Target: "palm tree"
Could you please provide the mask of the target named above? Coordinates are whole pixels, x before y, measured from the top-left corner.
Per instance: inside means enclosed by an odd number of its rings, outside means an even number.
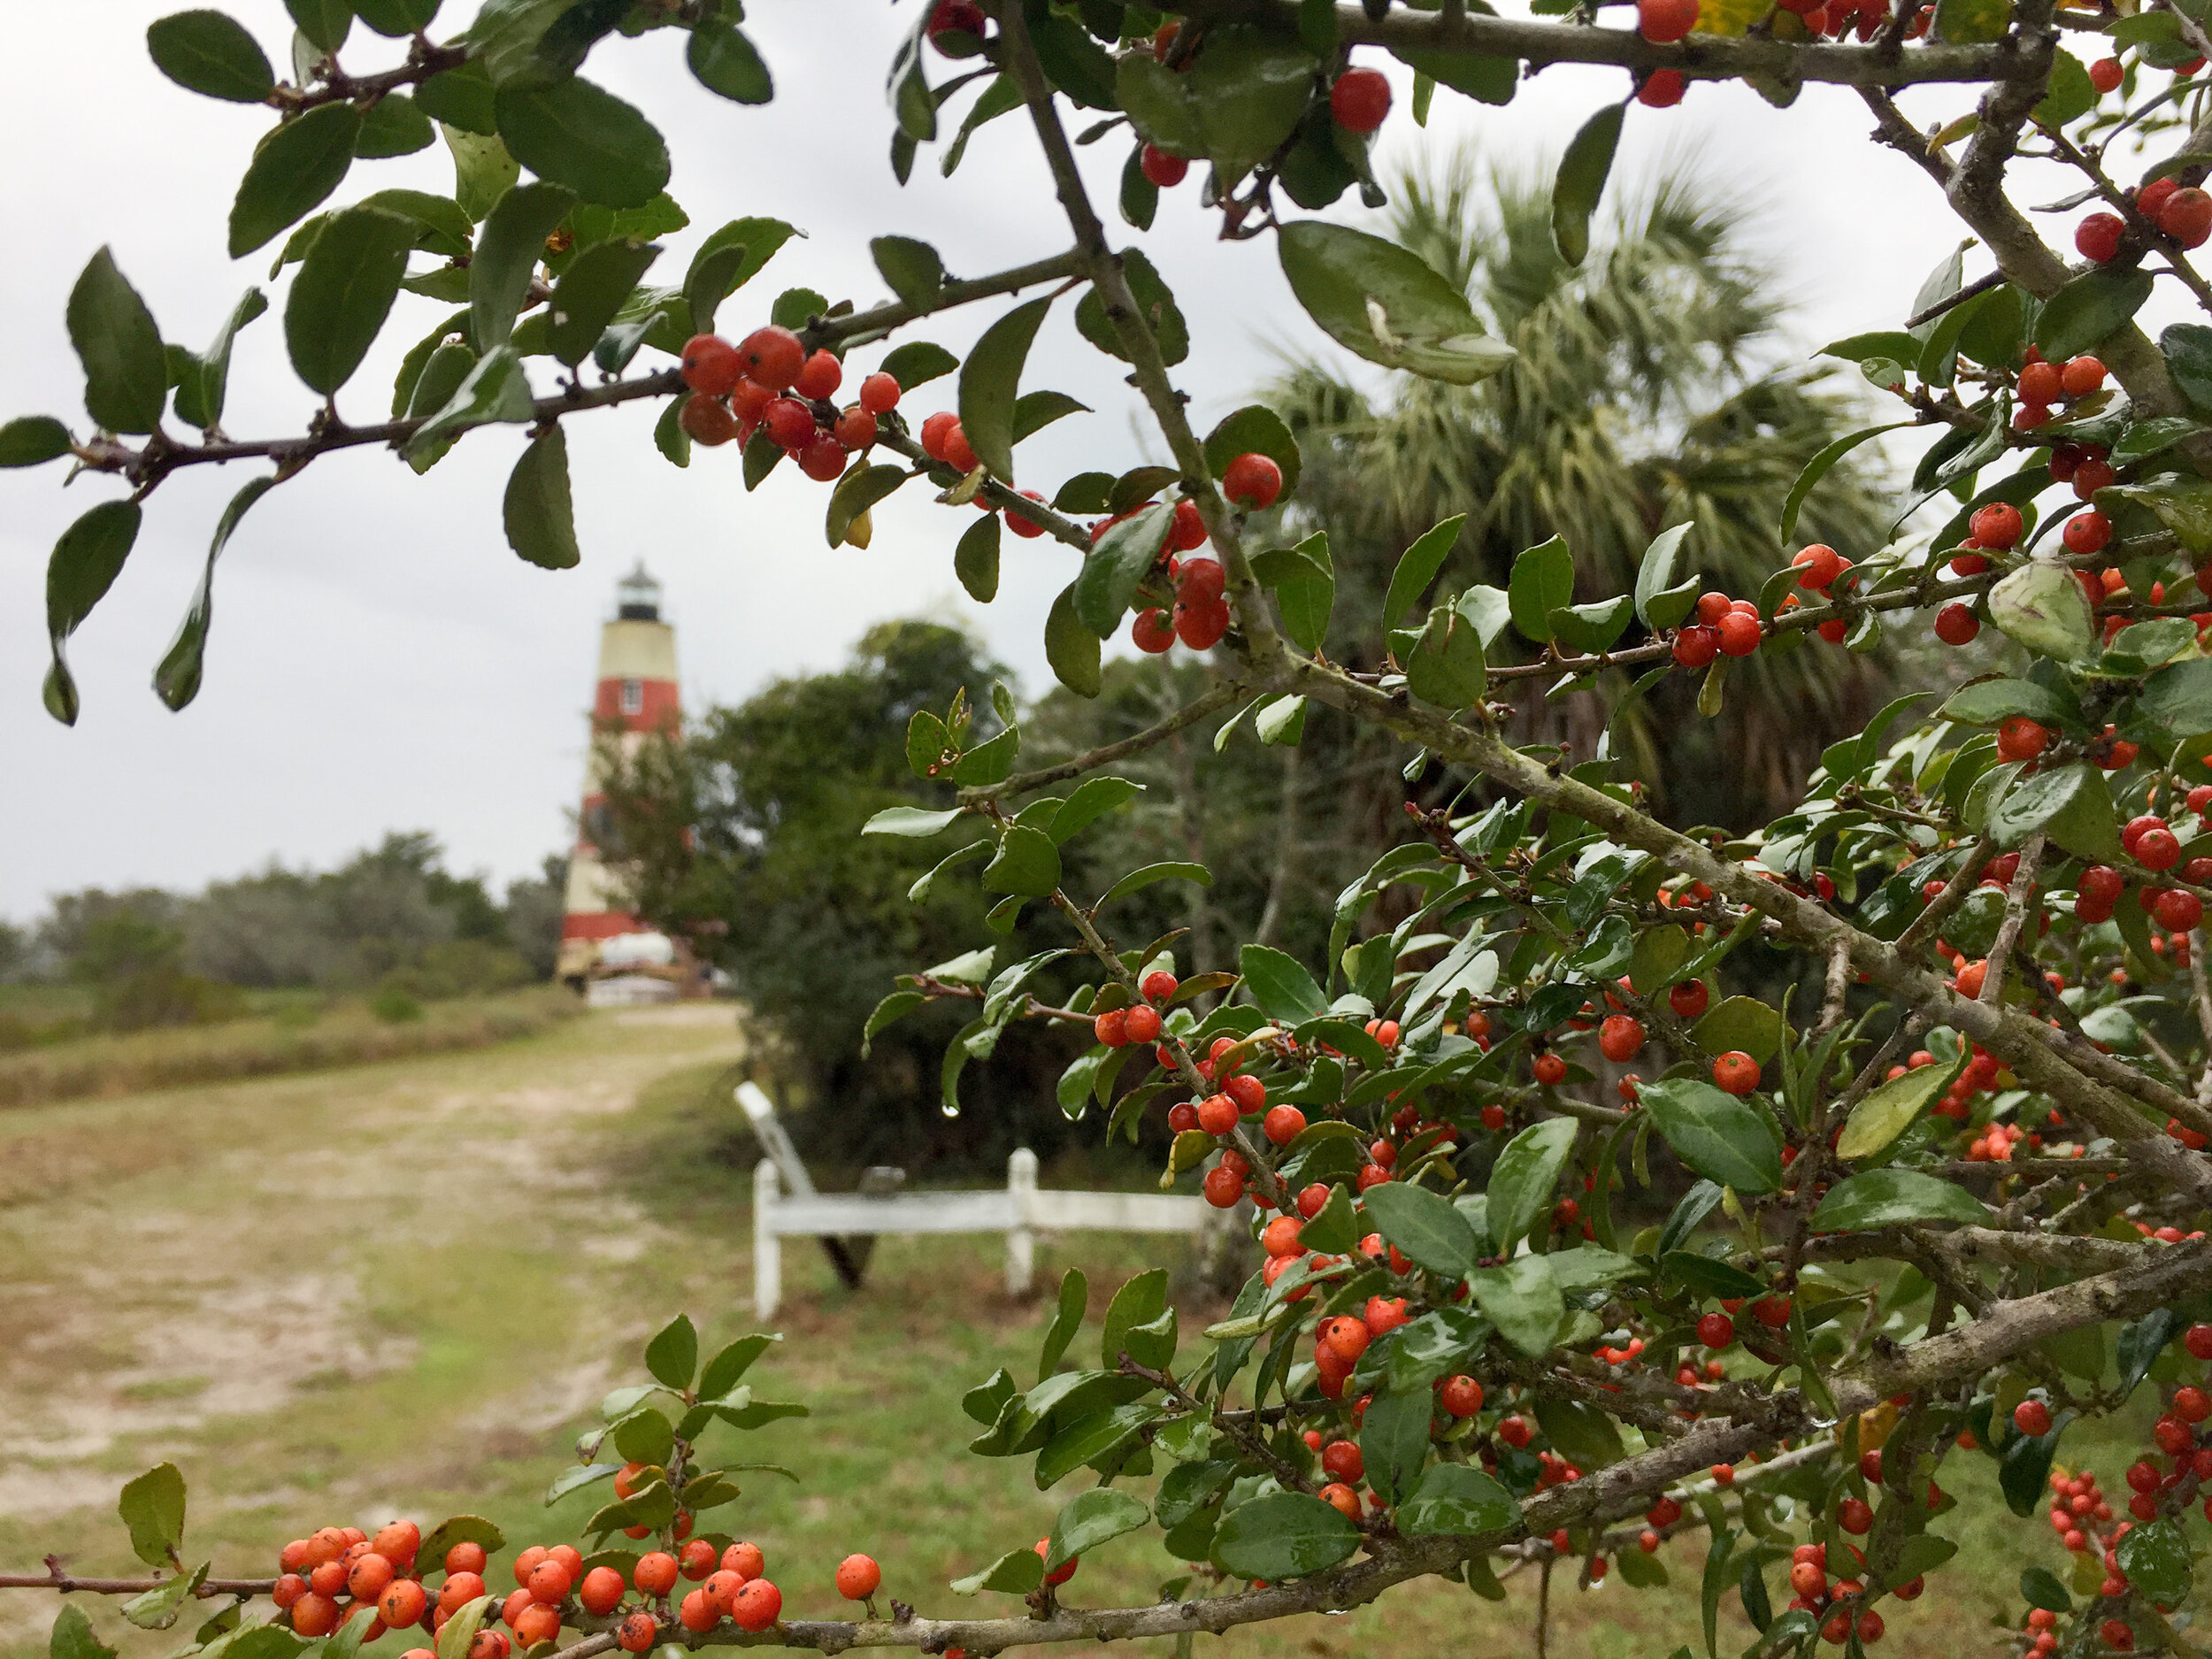
[[[1879,475],[1847,459],[1811,493],[1791,547],[1777,535],[1785,497],[1808,459],[1863,419],[1821,369],[1788,365],[1780,283],[1742,247],[1736,211],[1687,175],[1671,174],[1624,196],[1582,268],[1567,266],[1553,247],[1548,185],[1479,170],[1464,152],[1440,173],[1402,181],[1390,233],[1463,289],[1488,327],[1519,353],[1501,374],[1471,388],[1398,374],[1372,393],[1314,360],[1294,364],[1271,394],[1296,431],[1307,465],[1294,514],[1329,532],[1340,588],[1337,614],[1345,660],[1372,659],[1379,634],[1380,595],[1401,549],[1440,518],[1469,515],[1447,584],[1503,583],[1517,552],[1557,533],[1573,551],[1583,600],[1626,592],[1647,541],[1663,526],[1694,519],[1685,551],[1709,587],[1747,597],[1805,541],[1825,541],[1858,557],[1884,541],[1888,526]],[[1627,757],[1678,821],[1748,823],[1793,799],[1824,744],[1856,727],[1893,677],[1882,654],[1861,657],[1817,641],[1733,664],[1718,721],[1699,719],[1689,676],[1673,674],[1627,705],[1611,730],[1611,753]],[[1546,704],[1526,681],[1519,736],[1571,744],[1578,760],[1594,755],[1618,686]]]

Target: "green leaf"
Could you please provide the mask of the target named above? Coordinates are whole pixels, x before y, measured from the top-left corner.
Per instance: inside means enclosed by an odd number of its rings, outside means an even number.
[[[1916,1221],[1951,1220],[1978,1224],[1986,1221],[1989,1214],[1978,1200],[1959,1185],[1916,1171],[1889,1168],[1855,1175],[1833,1187],[1814,1213],[1809,1225],[1815,1231],[1837,1233],[1874,1230]]]
[[[1102,640],[1113,635],[1135,595],[1137,588],[1162,555],[1176,509],[1163,502],[1113,524],[1087,552],[1072,588],[1074,610],[1085,627]]]
[[[510,188],[484,220],[469,268],[469,296],[473,343],[480,352],[506,343],[545,250],[546,240],[577,204],[575,193],[559,185],[535,181]]]
[[[261,247],[303,218],[330,196],[349,169],[363,121],[360,113],[348,103],[324,104],[277,127],[258,147],[240,184],[228,220],[228,251],[234,259]]]
[[[177,1561],[186,1520],[187,1496],[185,1480],[173,1463],[165,1462],[127,1483],[119,1498],[118,1513],[128,1531],[134,1553],[144,1563],[156,1567],[167,1567]]]
[[[1080,697],[1095,698],[1102,689],[1100,636],[1083,625],[1076,611],[1072,583],[1055,598],[1047,619],[1044,641],[1048,662],[1060,683]]]
[[[1002,481],[1013,481],[1012,426],[1019,379],[1034,336],[1051,303],[1049,296],[1021,303],[993,323],[971,350],[961,372],[958,399],[962,430],[978,458]]]
[[[2149,272],[2098,267],[2072,278],[2045,303],[2036,322],[2034,343],[2047,359],[2059,362],[2097,348],[2112,334],[2132,319],[2152,293],[2153,280]],[[2004,0],[1993,0],[2002,11]]]
[[[1214,1558],[1224,1570],[1240,1578],[1272,1582],[1317,1572],[1348,1558],[1363,1540],[1356,1525],[1322,1500],[1299,1492],[1277,1492],[1240,1503],[1225,1516],[1214,1537]]]
[[[926,341],[910,341],[895,349],[882,360],[881,368],[898,380],[902,391],[908,391],[958,368],[960,360],[944,348]]]
[[[2162,1605],[2177,1605],[2187,1596],[2191,1586],[2193,1550],[2179,1525],[2170,1518],[2132,1527],[2117,1543],[2118,1565],[2132,1588]]]
[[[83,1608],[73,1602],[65,1603],[55,1619],[49,1642],[49,1659],[116,1659],[116,1650],[99,1641],[94,1632],[88,1617]]]
[[[1550,611],[1571,603],[1574,572],[1573,558],[1563,539],[1555,535],[1546,541],[1525,549],[1517,557],[1509,574],[1508,594],[1511,617],[1517,629],[1530,641],[1541,645],[1551,641]]]
[[[162,18],[148,27],[148,48],[157,67],[172,81],[188,89],[219,99],[246,104],[263,103],[275,88],[275,75],[265,53],[245,27],[218,10],[193,10]]]
[[[525,561],[548,570],[572,568],[580,562],[564,426],[553,421],[526,446],[511,473],[503,501],[503,518],[508,545]]]
[[[580,76],[545,86],[501,88],[495,101],[499,134],[515,159],[544,180],[568,187],[587,201],[618,207],[642,207],[665,188],[671,172],[668,152],[661,134],[635,107]]]
[[[1149,1509],[1133,1494],[1118,1487],[1097,1486],[1079,1494],[1063,1507],[1056,1517],[1043,1563],[1047,1573],[1109,1540],[1149,1524]]]
[[[415,103],[423,112],[449,128],[485,138],[496,134],[494,85],[480,57],[458,67],[439,73],[416,86]]]
[[[285,0],[285,4],[305,40],[324,53],[334,52],[343,44],[349,32],[354,14],[349,0]]]
[[[2078,58],[2062,50],[2054,53],[2047,94],[2032,112],[2032,119],[2047,127],[2061,127],[2074,121],[2094,107],[2099,95],[2086,70]]]
[[[1473,1536],[1509,1531],[1518,1525],[1521,1511],[1510,1493],[1495,1479],[1466,1464],[1438,1463],[1429,1468],[1399,1505],[1396,1518],[1400,1532],[1410,1536],[1431,1534]]]
[[[1695,1172],[1740,1193],[1759,1194],[1774,1190],[1780,1183],[1781,1168],[1778,1148],[1759,1109],[1700,1079],[1675,1078],[1644,1084],[1639,1099],[1642,1108],[1649,1112],[1657,1129],[1678,1157]]]
[[[2039,560],[2031,560],[2002,578],[1988,591],[1986,601],[1991,619],[2003,632],[2032,652],[2072,662],[2087,657],[2095,647],[2098,632],[2086,598],[2070,568]]]
[[[1317,652],[1325,643],[1334,600],[1336,585],[1325,532],[1316,532],[1294,549],[1271,549],[1253,557],[1254,572],[1263,585],[1274,592],[1286,634],[1302,649]]]
[[[1540,1394],[1534,1403],[1540,1426],[1565,1458],[1587,1471],[1608,1466],[1622,1459],[1624,1448],[1617,1425],[1601,1410],[1587,1402]]]
[[[1371,1187],[1365,1195],[1365,1210],[1383,1237],[1417,1264],[1455,1280],[1474,1266],[1479,1245],[1472,1227],[1449,1201],[1429,1190],[1394,1179]]]
[[[1986,832],[2002,846],[2016,846],[2039,829],[2055,844],[2086,859],[2118,859],[2123,854],[2116,810],[2103,773],[2082,762],[2035,773],[2014,785],[1989,812]]]
[[[1463,295],[1416,254],[1382,238],[1321,220],[1302,220],[1282,227],[1278,238],[1281,265],[1297,299],[1325,333],[1358,356],[1384,365],[1457,384],[1471,384],[1500,371],[1515,355],[1512,348],[1486,334]]]
[[[1210,887],[1213,884],[1213,874],[1205,865],[1194,863],[1169,861],[1142,866],[1120,877],[1100,899],[1094,908],[1101,909],[1122,897],[1163,880],[1175,879],[1190,881],[1201,887]]]
[[[1071,1340],[1079,1330],[1087,1304],[1087,1279],[1079,1269],[1071,1269],[1063,1279],[1058,1294],[1055,1317],[1048,1327],[1041,1345],[1037,1374],[1041,1381],[1056,1371]]]
[[[2177,741],[2212,732],[2212,659],[2200,659],[2174,664],[2149,676],[2135,703],[2138,713]]]
[[[1470,1292],[1481,1312],[1514,1347],[1534,1357],[1549,1353],[1566,1312],[1560,1284],[1545,1265],[1546,1258],[1533,1254],[1512,1258],[1501,1267],[1478,1268],[1466,1276]]]
[[[2022,1597],[2032,1606],[2062,1614],[2071,1611],[2071,1599],[2055,1574],[2042,1567],[2029,1567],[2021,1573],[2019,1586]]]
[[[780,1336],[765,1333],[756,1333],[736,1340],[724,1348],[708,1363],[701,1378],[698,1394],[702,1400],[718,1400],[727,1395],[762,1355],[781,1340]]]
[[[66,425],[52,417],[29,416],[12,419],[0,426],[0,469],[34,466],[71,453],[73,441]]]
[[[1457,541],[1467,516],[1462,513],[1440,522],[1422,534],[1399,557],[1387,588],[1382,615],[1383,625],[1387,628],[1420,598]]]
[[[873,815],[862,828],[862,834],[884,834],[911,838],[935,836],[964,815],[960,809],[928,810],[909,806],[895,806],[883,809]]]
[[[678,1314],[649,1340],[643,1355],[647,1370],[657,1379],[674,1390],[681,1391],[689,1387],[696,1371],[698,1361],[698,1341],[695,1330],[687,1315]]]
[[[596,244],[578,255],[557,280],[549,304],[548,346],[554,357],[573,369],[589,354],[661,250],[657,245],[618,240]],[[680,410],[681,399],[671,405]]]
[[[1480,630],[1449,603],[1434,606],[1406,662],[1408,687],[1423,701],[1452,710],[1467,707],[1480,700],[1488,684]]]
[[[390,311],[416,235],[415,222],[376,208],[355,207],[333,215],[306,255],[288,297],[284,323],[288,350],[296,371],[310,388],[329,397],[342,387],[362,363]]]
[[[442,1562],[445,1554],[457,1543],[474,1542],[492,1553],[503,1548],[504,1535],[496,1525],[486,1518],[472,1515],[453,1516],[429,1531],[419,1545],[418,1558],[425,1563]]]
[[[1938,30],[1945,42],[1955,44],[1986,43],[2001,38],[2008,24],[2011,9],[2008,0],[1939,0],[1936,19]]]
[[[168,391],[167,359],[157,325],[138,293],[120,273],[109,249],[104,246],[91,257],[71,292],[66,311],[68,332],[86,373],[86,407],[95,422],[108,432],[150,434],[158,424]]]
[[[395,92],[382,96],[366,114],[356,144],[356,158],[376,159],[416,153],[431,147],[437,137],[430,119],[408,96]]]
[[[1631,987],[1640,995],[1648,997],[1676,982],[1689,955],[1689,936],[1680,926],[1666,926],[1640,931],[1633,949],[1630,970]]]
[[[1555,607],[1547,613],[1547,623],[1555,641],[1571,649],[1590,655],[1609,651],[1627,626],[1634,611],[1632,596],[1624,595],[1611,600],[1571,606]]]
[[[1102,1365],[1108,1372],[1118,1371],[1125,1350],[1139,1363],[1159,1366],[1171,1356],[1171,1344],[1165,1356],[1159,1353],[1159,1342],[1137,1334],[1167,1311],[1167,1270],[1155,1269],[1131,1277],[1118,1289],[1108,1308],[1101,1342]]]
[[[1517,1133],[1500,1152],[1491,1171],[1487,1187],[1487,1225],[1496,1254],[1509,1256],[1540,1216],[1549,1211],[1556,1186],[1577,1139],[1577,1125],[1571,1118],[1549,1118],[1531,1125]]]
[[[1633,594],[1633,612],[1649,626],[1663,627],[1672,624],[1653,619],[1652,603],[1673,586],[1680,546],[1694,525],[1692,520],[1663,530],[1648,545],[1640,560]]]
[[[1251,27],[1233,25],[1210,28],[1203,48],[1179,77],[1201,150],[1212,160],[1225,189],[1271,156],[1294,134],[1311,99],[1315,62],[1301,47],[1271,37]]]
[[[1598,204],[1611,165],[1623,126],[1624,105],[1608,104],[1591,116],[1570,143],[1563,157],[1554,186],[1551,219],[1554,242],[1562,258],[1571,266],[1579,266],[1588,255],[1589,221]]]
[[[997,853],[981,873],[985,890],[1035,898],[1048,895],[1059,883],[1063,868],[1056,845],[1043,831],[1016,822],[1006,828]]]
[[[179,418],[204,429],[219,425],[225,405],[232,347],[237,333],[268,311],[268,302],[258,288],[248,288],[204,353],[193,353],[172,347],[169,352],[171,376],[175,384],[174,407]]]
[[[1844,456],[1861,444],[1885,433],[1914,423],[1897,422],[1864,428],[1832,442],[1816,453],[1800,473],[1785,501],[1778,534],[1786,541],[1793,536],[1801,509],[1811,490]]]
[[[1866,1233],[1913,1221],[1987,1221],[1989,1213],[1967,1188],[1916,1171],[1869,1171],[1834,1186],[1812,1217],[1813,1233]]]
[[[481,222],[519,178],[520,166],[497,134],[480,136],[449,126],[442,130],[454,160],[456,175],[455,199],[472,223]]]
[[[1218,480],[1236,457],[1248,452],[1264,455],[1276,462],[1283,475],[1282,496],[1294,495],[1302,474],[1302,459],[1295,440],[1279,414],[1264,405],[1254,404],[1239,409],[1216,425],[1203,442],[1208,472]]]
[[[126,1620],[142,1629],[157,1630],[171,1628],[185,1604],[191,1599],[208,1574],[210,1564],[204,1563],[189,1573],[180,1572],[124,1603],[120,1609]]]
[[[111,501],[97,504],[82,514],[59,537],[49,561],[46,590],[48,628],[52,661],[43,690],[43,702],[50,715],[65,725],[73,725],[79,710],[78,695],[65,662],[64,644],[109,588],[123,566],[140,527],[142,511],[134,502]]]
[[[826,519],[825,531],[828,544],[833,548],[844,542],[856,520],[905,483],[912,474],[899,465],[860,464],[850,468],[833,488]]]
[[[1954,693],[1938,711],[1938,718],[1974,726],[1995,726],[2016,715],[2026,715],[2048,726],[2056,727],[2067,722],[2068,709],[2052,691],[2030,680],[1998,678],[1976,682]]]
[[[1764,1065],[1778,1049],[1782,1028],[1780,1014],[1769,1005],[1747,995],[1725,998],[1700,1019],[1694,1030],[1699,1044],[1714,1054],[1734,1050],[1747,1053]]]
[[[487,1594],[472,1600],[453,1611],[434,1639],[434,1659],[465,1659],[478,1632],[495,1604],[495,1597]]]
[[[1296,959],[1272,947],[1247,943],[1240,952],[1240,968],[1245,988],[1263,1012],[1278,1023],[1294,1024],[1320,1016],[1327,1010],[1328,1000],[1306,968]]]
[[[772,101],[772,77],[757,49],[741,31],[720,19],[707,19],[695,25],[686,54],[687,65],[700,84],[726,98],[745,104],[762,104]]]
[[[983,1590],[1025,1595],[1041,1588],[1045,1572],[1043,1558],[1032,1548],[1021,1548],[1006,1553],[979,1572],[951,1582],[949,1586],[956,1594],[972,1595]]]
[[[916,312],[927,311],[945,284],[945,272],[941,257],[931,243],[905,236],[886,235],[873,238],[869,245],[876,267],[895,296]]]
[[[440,12],[441,0],[352,0],[352,10],[372,30],[388,38],[400,39],[426,30]]]
[[[1855,1106],[1841,1132],[1836,1148],[1838,1157],[1852,1161],[1875,1156],[1894,1142],[1950,1085],[1963,1065],[1963,1056],[1950,1067],[1937,1064],[1914,1068],[1877,1085]]]
[[[153,687],[164,704],[175,712],[192,702],[201,686],[206,639],[211,622],[211,583],[217,561],[246,511],[277,484],[274,477],[264,477],[248,482],[228,503],[218,522],[198,586],[178,632],[154,673]]]
[[[533,419],[535,412],[522,364],[511,346],[503,345],[481,357],[443,406],[403,445],[403,455],[411,459],[476,426],[496,423],[517,424]]]
[[[989,603],[995,596],[998,586],[1002,519],[995,513],[979,516],[961,536],[955,551],[954,572],[969,596],[980,603]]]

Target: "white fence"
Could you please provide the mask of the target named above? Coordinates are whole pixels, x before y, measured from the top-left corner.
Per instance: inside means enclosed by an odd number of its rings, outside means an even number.
[[[757,1165],[755,1188],[755,1303],[760,1319],[772,1318],[782,1296],[781,1240],[788,1237],[852,1238],[891,1234],[1005,1233],[1008,1293],[1024,1295],[1033,1285],[1035,1233],[1081,1230],[1198,1233],[1216,1211],[1196,1196],[1102,1192],[1038,1190],[1036,1156],[1025,1148],[1010,1156],[1007,1187],[1002,1191],[855,1194],[787,1194],[779,1158],[764,1158]]]

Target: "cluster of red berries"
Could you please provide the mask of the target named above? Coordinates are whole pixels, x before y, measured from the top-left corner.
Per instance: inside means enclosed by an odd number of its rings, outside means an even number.
[[[2083,353],[2058,365],[2045,359],[2035,348],[2030,347],[2016,382],[2020,403],[2013,421],[2016,430],[2029,431],[2040,427],[2052,419],[2054,404],[2071,403],[2102,391],[2108,371],[2096,357]]]
[[[1865,1585],[1855,1576],[1831,1577],[1825,1542],[1798,1545],[1793,1553],[1789,1580],[1793,1594],[1790,1609],[1808,1611],[1822,1620],[1821,1635],[1829,1645],[1842,1646],[1855,1635],[1862,1645],[1872,1645],[1886,1634],[1885,1622],[1878,1610],[1863,1605]],[[1853,1498],[1839,1506],[1839,1519],[1845,1531],[1863,1534],[1869,1527],[1850,1525],[1854,1507],[1864,1511],[1870,1526],[1872,1514],[1863,1500]],[[1901,1601],[1916,1600],[1925,1586],[1923,1579],[1916,1578],[1893,1593]],[[1854,1559],[1854,1571],[1863,1571],[1863,1554],[1855,1546],[1846,1546]],[[1878,1468],[1879,1451],[1865,1454]]]
[[[1174,586],[1172,606],[1149,606],[1137,611],[1131,621],[1131,641],[1141,652],[1163,655],[1179,641],[1196,652],[1210,649],[1226,632],[1232,617],[1225,598],[1225,572],[1217,559],[1185,559],[1171,555],[1167,572]],[[1187,502],[1179,503],[1169,545],[1177,546],[1182,537],[1184,509],[1190,508],[1190,518],[1197,518],[1196,510]]]
[[[1702,668],[1712,663],[1717,656],[1747,657],[1758,649],[1763,632],[1756,604],[1750,600],[1732,599],[1721,593],[1705,593],[1697,600],[1696,621],[1678,628],[1671,649],[1675,662],[1686,668]]]
[[[2212,195],[2198,188],[2180,186],[2173,178],[2161,178],[2143,185],[2133,196],[2132,205],[2138,217],[2184,249],[2195,249],[2212,237]],[[2116,212],[2100,211],[2086,216],[2076,228],[2077,250],[2093,263],[2107,264],[2119,257],[2129,235],[2129,223]]]
[[[681,374],[690,391],[680,418],[684,430],[695,442],[710,446],[749,441],[756,430],[764,431],[810,478],[827,482],[841,477],[851,455],[867,449],[879,437],[878,417],[896,407],[902,390],[895,378],[880,371],[865,378],[857,402],[841,411],[829,402],[843,382],[844,365],[833,352],[823,349],[809,353],[795,332],[768,324],[734,345],[718,334],[702,334],[687,341],[681,357]]]

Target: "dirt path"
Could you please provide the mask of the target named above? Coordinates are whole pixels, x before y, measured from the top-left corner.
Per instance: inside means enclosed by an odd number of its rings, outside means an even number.
[[[85,1550],[83,1561],[115,1559],[114,1494],[121,1479],[168,1456],[191,1479],[195,1541],[211,1547],[227,1533],[264,1540],[276,1518],[306,1508],[341,1519],[413,1511],[396,1494],[468,1482],[483,1463],[538,1452],[544,1433],[597,1400],[621,1346],[651,1321],[634,1296],[638,1270],[666,1240],[634,1199],[611,1190],[579,1156],[658,1077],[735,1060],[741,1048],[726,1006],[606,1013],[511,1047],[339,1072],[16,1111],[0,1117],[6,1202],[0,1210],[0,1559],[32,1561],[47,1548]],[[0,1603],[0,1637],[11,1647],[52,1610]]]

